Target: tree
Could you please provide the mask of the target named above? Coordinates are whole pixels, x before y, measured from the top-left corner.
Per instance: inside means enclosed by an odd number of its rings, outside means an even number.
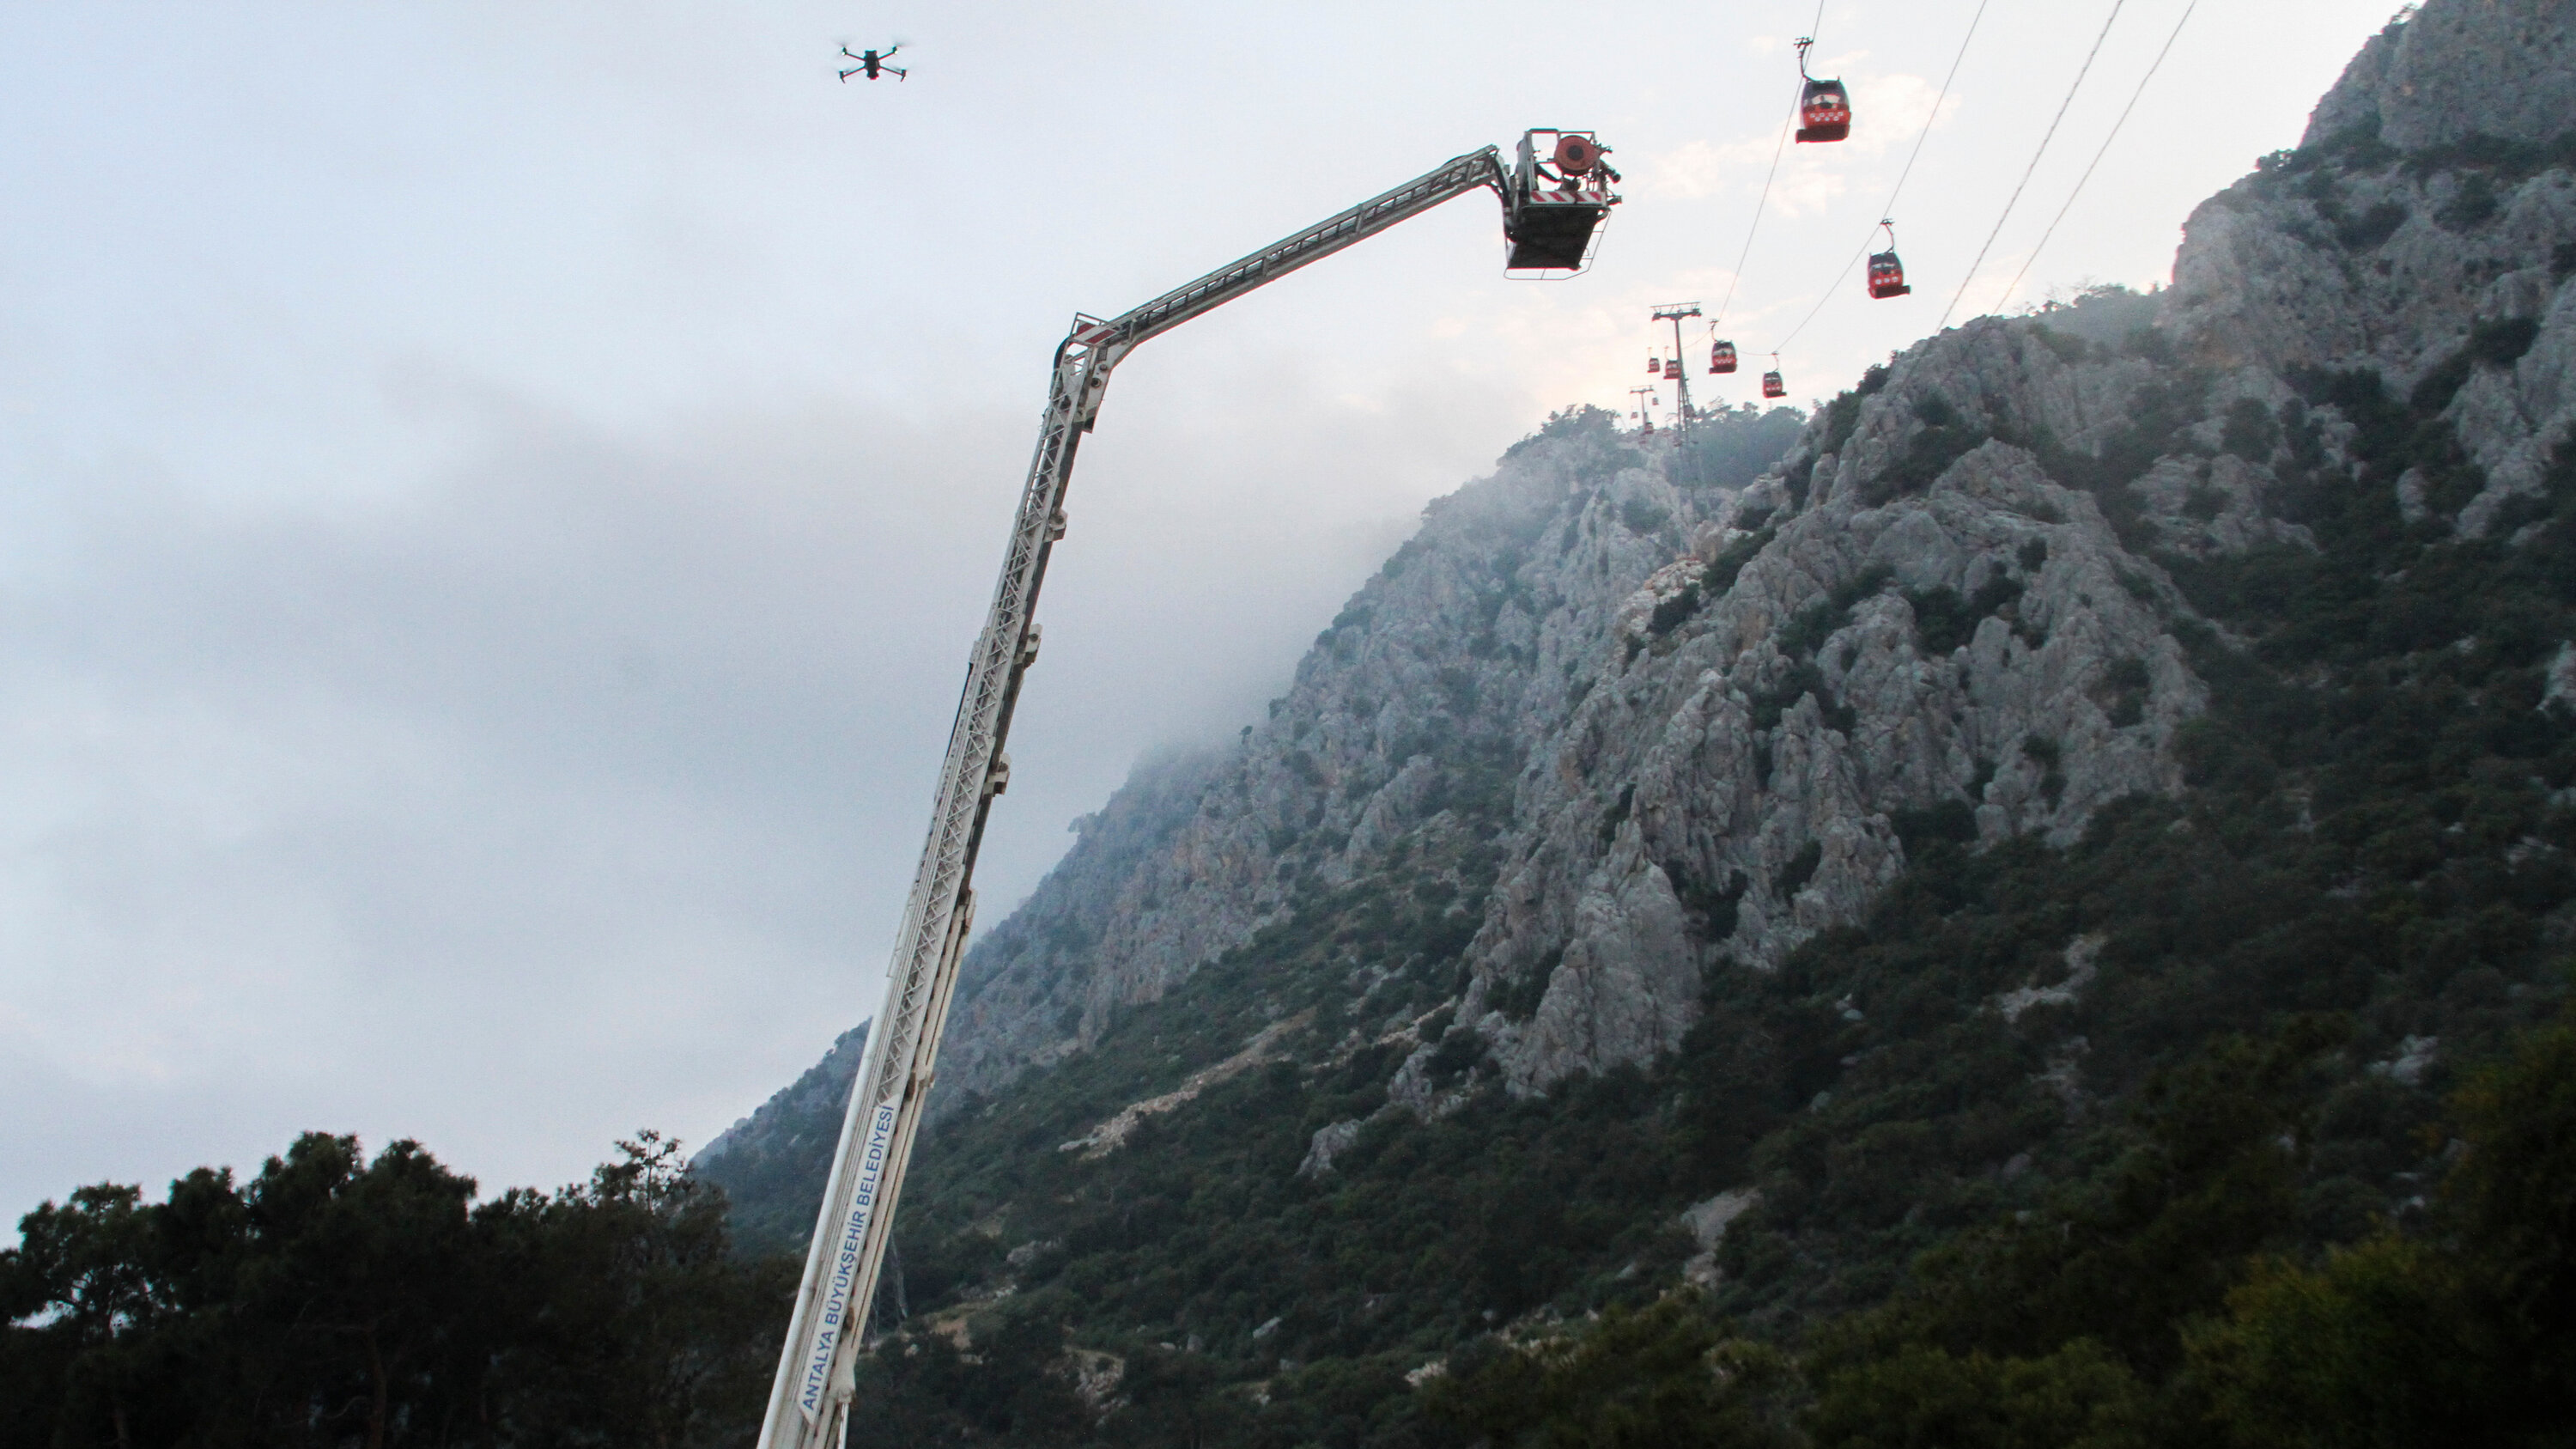
[[[497,1356],[494,1391],[500,1424],[520,1443],[650,1445],[658,1449],[719,1439],[726,1423],[757,1422],[774,1357],[776,1307],[790,1285],[785,1264],[745,1264],[731,1255],[721,1192],[687,1173],[678,1144],[650,1131],[618,1144],[620,1160],[598,1167],[587,1185],[552,1195],[515,1191],[477,1211],[474,1226],[495,1274],[494,1307],[513,1332]]]
[[[1430,1412],[1502,1449],[1745,1449],[1794,1443],[1785,1400],[1796,1379],[1785,1357],[1766,1346],[1734,1338],[1706,1316],[1696,1295],[1675,1293],[1641,1310],[1613,1306],[1579,1335],[1519,1348],[1490,1349],[1481,1363],[1470,1358],[1454,1375],[1431,1381]]]
[[[346,1442],[383,1449],[402,1427],[402,1439],[444,1439],[472,1421],[487,1345],[472,1309],[479,1287],[468,1212],[476,1184],[444,1168],[413,1140],[396,1141],[367,1164],[354,1137],[308,1133],[266,1164],[243,1192],[249,1235],[230,1307],[247,1351],[236,1358],[233,1403],[247,1411],[238,1429],[271,1443]]]
[[[1911,1344],[1893,1355],[1852,1365],[1826,1377],[1806,1425],[1819,1449],[2146,1449],[2154,1419],[2151,1393],[2118,1358],[2092,1339],[2077,1339],[2040,1358],[1991,1357],[1978,1351],[1959,1357],[1937,1348]]]
[[[2387,1234],[2331,1256],[2315,1271],[2274,1260],[2230,1295],[2226,1320],[2203,1325],[2190,1336],[2197,1390],[2207,1396],[2212,1416],[2237,1444],[2391,1449],[2434,1442],[2492,1441],[2495,1377],[2479,1348],[2455,1267],[2434,1249]]]
[[[2561,1024],[2529,1034],[2510,1058],[2479,1073],[2454,1101],[2465,1150],[2445,1180],[2435,1234],[2417,1240],[2387,1230],[2313,1268],[2272,1260],[2229,1296],[2226,1317],[2190,1332],[2193,1373],[2219,1424],[2246,1445],[2397,1446],[2434,1442],[2562,1442],[2576,1404],[2576,1102],[2576,1028]]]
[[[729,1251],[721,1194],[686,1173],[676,1144],[645,1132],[586,1185],[553,1194],[521,1190],[475,1207],[475,1185],[408,1140],[365,1159],[354,1137],[305,1134],[239,1189],[228,1172],[202,1169],[176,1181],[160,1204],[128,1186],[88,1186],[23,1218],[20,1246],[0,1253],[0,1449],[56,1449],[69,1445],[367,1449],[503,1444],[684,1446],[741,1441],[755,1425],[793,1264],[736,1260]]]
[[[166,1308],[148,1273],[150,1220],[136,1187],[104,1184],[75,1190],[62,1208],[48,1202],[21,1220],[21,1246],[0,1255],[0,1310],[13,1325],[32,1318],[42,1321],[34,1330],[12,1327],[57,1373],[57,1413],[66,1424],[86,1425],[88,1434],[124,1449],[149,1439],[149,1346]]]

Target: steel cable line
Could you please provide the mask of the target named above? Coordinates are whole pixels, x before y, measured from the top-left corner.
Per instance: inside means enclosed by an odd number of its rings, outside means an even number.
[[[1784,118],[1772,160],[1737,263],[1730,277],[1729,289],[1710,322],[1712,336],[1722,322],[1740,283],[1742,270],[1758,230],[1789,134],[1798,115],[1798,105],[1794,103],[1789,114]],[[1819,0],[1815,20],[1807,31],[1810,37],[1818,33],[1825,0]],[[1801,87],[1803,93],[1804,72],[1802,64]]]
[[[2132,96],[2065,202],[2004,292],[2003,299],[2007,302],[2035,263],[2036,257],[2049,241],[2118,135],[2154,75],[2165,59],[2197,5],[2198,0],[2189,0],[2168,39],[2142,77]]]
[[[1936,331],[1945,326],[2012,212],[2087,75],[2126,0],[2113,0],[2111,10],[2100,32],[2019,182],[1976,258],[1963,276],[1962,281],[1936,327]]]
[[[1979,4],[1911,153],[1880,213],[1883,217],[1892,215],[1895,202],[1917,161],[1948,92],[1990,1],[1980,0]],[[1780,341],[1783,350],[1814,319],[1875,240],[1878,224],[1873,223],[1859,251],[1855,252],[1804,319]]]

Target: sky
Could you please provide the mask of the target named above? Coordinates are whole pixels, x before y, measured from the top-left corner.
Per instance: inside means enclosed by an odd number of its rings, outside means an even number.
[[[1471,195],[1156,339],[1122,365],[1082,459],[1040,615],[1046,629],[978,881],[988,925],[1029,890],[1142,753],[1230,736],[1284,686],[1301,650],[1420,515],[1559,407],[1627,407],[1657,303],[1719,304],[1751,375],[1773,349],[1802,404],[1955,316],[2014,309],[2092,282],[2161,283],[2192,205],[2287,145],[2390,0],[2203,5],[2139,91],[2188,0],[1984,0],[1938,0],[1642,5],[718,2],[346,4],[25,0],[0,16],[0,892],[0,1224],[85,1182],[166,1182],[200,1163],[249,1171],[305,1129],[418,1140],[491,1190],[574,1182],[642,1127],[703,1143],[873,1012],[969,645],[990,592],[1055,347],[1075,310],[1110,315],[1474,148],[1541,126],[1598,129],[1625,194],[1589,275],[1549,284],[1505,280],[1493,202]],[[1856,99],[1850,142],[1780,147],[1802,33]],[[1849,263],[1890,215],[1916,294],[1871,303]],[[909,80],[835,82],[835,50],[901,39]],[[2137,109],[2018,290],[2008,286],[2133,94]],[[2033,154],[2098,37],[2099,53],[2036,166]]]

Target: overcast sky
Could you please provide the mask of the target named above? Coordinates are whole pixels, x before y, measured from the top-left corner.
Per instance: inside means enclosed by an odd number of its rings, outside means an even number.
[[[1873,304],[1841,269],[1866,240],[1962,40],[1975,0],[1826,0],[1816,69],[1850,81],[1859,116],[1848,144],[1789,147],[1740,282],[1734,275],[1815,4],[1152,4],[156,4],[22,0],[0,13],[0,1221],[91,1180],[164,1182],[200,1162],[250,1168],[304,1128],[417,1138],[491,1189],[575,1180],[638,1126],[705,1141],[871,1012],[962,671],[1022,475],[1052,350],[1073,311],[1116,312],[1450,158],[1533,125],[1598,128],[1628,180],[1594,272],[1563,284],[1506,282],[1493,203],[1474,195],[1155,341],[1122,367],[1080,472],[981,884],[988,923],[1024,894],[1143,750],[1234,733],[1419,512],[1560,406],[1626,404],[1659,302],[1737,297],[1725,327],[1753,368],[1775,346],[1802,402],[1933,329],[2112,6],[1993,0],[1894,214],[1916,295]],[[2161,282],[2190,205],[2285,145],[2390,0],[2204,4],[2020,293],[2002,294],[2182,12],[2184,0],[2129,0],[1960,316],[2091,281]],[[833,49],[899,37],[910,80],[835,84]]]

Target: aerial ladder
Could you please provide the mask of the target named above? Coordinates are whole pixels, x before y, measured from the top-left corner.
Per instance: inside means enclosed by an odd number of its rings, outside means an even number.
[[[1488,145],[1109,320],[1079,314],[1056,353],[1041,430],[984,628],[975,643],[942,769],[930,829],[898,932],[885,990],[851,1095],[758,1443],[760,1449],[839,1449],[848,1436],[855,1366],[973,918],[972,871],[992,803],[1009,785],[1010,766],[1003,747],[1026,672],[1038,655],[1041,631],[1032,617],[1053,544],[1066,532],[1064,504],[1079,438],[1093,429],[1111,371],[1136,346],[1282,276],[1480,187],[1494,190],[1502,203],[1508,276],[1571,277],[1588,267],[1618,181],[1592,132],[1539,129],[1524,133],[1511,166]]]

